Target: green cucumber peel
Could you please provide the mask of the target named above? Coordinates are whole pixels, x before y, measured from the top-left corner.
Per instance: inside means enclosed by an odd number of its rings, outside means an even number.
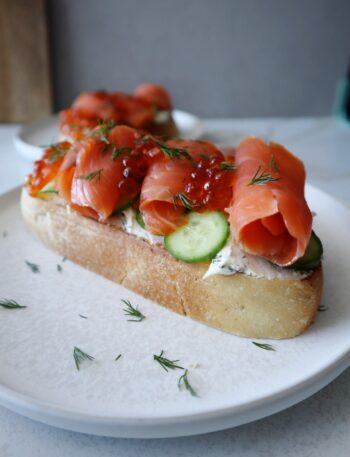
[[[188,223],[164,238],[164,245],[169,253],[179,260],[189,263],[193,263],[210,261],[225,245],[229,236],[229,225],[225,216],[222,212],[214,211],[209,211],[202,213],[190,212],[188,215]]]

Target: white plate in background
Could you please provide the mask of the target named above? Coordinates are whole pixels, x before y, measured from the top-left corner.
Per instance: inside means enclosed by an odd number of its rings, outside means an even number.
[[[14,138],[14,145],[19,154],[25,158],[31,160],[38,160],[42,155],[43,150],[42,146],[51,144],[57,142],[59,138],[58,119],[58,115],[56,114],[41,120],[22,125],[18,131]],[[203,125],[200,119],[194,115],[184,111],[174,110],[173,117],[182,138],[191,139],[197,139],[202,135],[204,130]]]
[[[253,345],[251,338],[241,338],[213,329],[171,312],[131,292],[68,261],[63,262],[59,256],[45,248],[27,232],[21,221],[18,189],[0,197],[0,257],[2,261],[0,280],[0,298],[11,298],[28,307],[20,310],[0,309],[0,404],[21,414],[44,423],[76,431],[116,437],[149,438],[182,436],[209,432],[235,426],[264,417],[295,404],[317,391],[341,373],[350,363],[350,291],[348,285],[350,274],[348,232],[350,224],[350,211],[326,194],[309,186],[307,196],[311,209],[316,212],[315,229],[325,245],[324,271],[325,280],[323,304],[328,310],[318,314],[316,321],[306,333],[290,340],[269,341],[277,351],[266,351]],[[182,366],[189,368],[189,379],[199,396],[191,397],[187,391],[180,392],[176,384],[182,372],[178,370],[166,372],[153,360],[153,354],[159,354],[163,350],[169,359],[179,359]],[[141,323],[128,322],[120,299],[128,299],[147,316]],[[95,361],[83,363],[79,372],[75,368],[72,352],[75,345],[94,357]],[[24,260],[39,264],[41,273],[31,273]],[[57,263],[63,267],[61,273],[57,269]],[[123,356],[117,361],[113,360],[119,354]]]

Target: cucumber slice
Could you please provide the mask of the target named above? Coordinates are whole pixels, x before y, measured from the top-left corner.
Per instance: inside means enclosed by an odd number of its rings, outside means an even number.
[[[229,233],[229,225],[223,213],[214,211],[210,211],[203,213],[197,213],[193,212],[189,213],[188,223],[174,232],[164,238],[164,244],[166,249],[176,258],[189,263],[196,262],[201,262],[211,260],[222,248],[226,243]]]
[[[141,226],[141,228],[145,229],[145,224],[142,214],[139,209],[138,209],[136,213],[136,219],[137,223]]]
[[[316,268],[320,264],[323,253],[323,248],[322,243],[315,233],[312,231],[310,240],[303,257],[302,257],[289,267],[291,269],[304,271]]]
[[[38,192],[37,196],[40,197],[47,198],[51,198],[56,195],[58,195],[58,191],[55,189],[55,185],[54,181],[52,181],[47,184]]]

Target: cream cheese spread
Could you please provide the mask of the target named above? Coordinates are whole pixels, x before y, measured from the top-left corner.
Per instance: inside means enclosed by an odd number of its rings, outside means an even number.
[[[222,275],[231,275],[237,273],[242,273],[259,278],[274,279],[301,279],[304,277],[308,276],[308,273],[291,270],[277,266],[260,257],[249,254],[245,252],[236,244],[230,239],[229,239],[227,243],[216,255],[212,260],[208,269],[203,278],[204,279],[213,275],[221,274]]]
[[[233,275],[237,273],[241,273],[258,278],[273,279],[301,279],[308,276],[310,272],[301,272],[280,267],[271,263],[263,258],[249,254],[243,251],[230,237],[226,244],[216,255],[212,260],[203,278],[204,279],[214,275]],[[128,208],[119,215],[110,217],[109,222],[130,234],[145,240],[154,245],[164,245],[164,237],[152,234],[140,226],[136,219],[136,211],[132,208]]]
[[[122,229],[128,233],[136,236],[148,241],[151,244],[157,244],[164,245],[164,237],[162,236],[154,235],[149,232],[140,226],[136,219],[136,212],[132,208],[128,208],[122,212],[121,216],[122,220],[120,225]]]

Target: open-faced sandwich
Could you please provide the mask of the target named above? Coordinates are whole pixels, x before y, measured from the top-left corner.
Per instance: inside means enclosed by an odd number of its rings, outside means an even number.
[[[83,92],[76,98],[71,107],[60,112],[60,131],[62,139],[74,140],[78,140],[89,134],[96,126],[109,121],[115,124],[121,124],[130,126],[134,128],[140,129],[163,138],[169,138],[178,135],[178,131],[172,115],[172,102],[169,94],[162,86],[149,83],[140,84],[131,94],[127,94],[120,92],[109,93],[105,91],[87,92]]]
[[[231,155],[226,156],[214,145],[205,141],[170,140],[166,142],[153,135],[125,126],[113,126],[109,123],[95,127],[88,136],[79,141],[58,143],[45,151],[42,160],[37,162],[23,189],[21,205],[25,223],[45,244],[67,258],[168,308],[214,327],[240,335],[258,338],[286,338],[295,336],[307,329],[314,320],[320,301],[322,286],[322,244],[312,229],[312,215],[304,196],[305,174],[303,163],[279,144],[265,142],[254,137],[245,138]]]

